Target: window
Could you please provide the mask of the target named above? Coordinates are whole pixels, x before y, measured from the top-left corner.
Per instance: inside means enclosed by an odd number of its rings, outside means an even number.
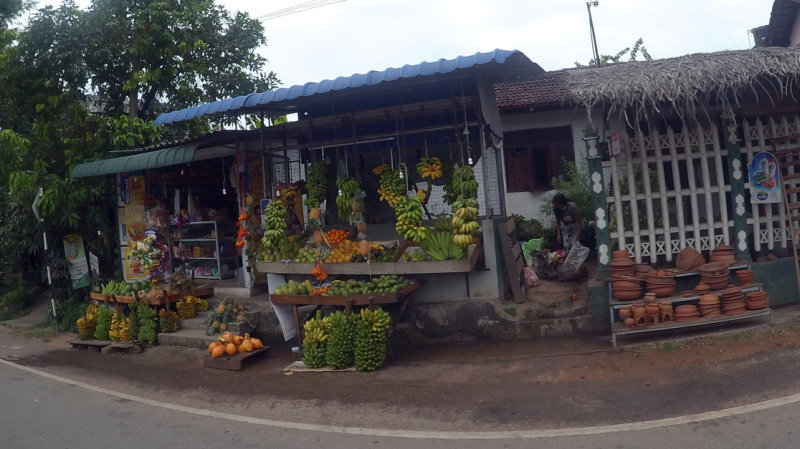
[[[564,127],[540,129],[506,133],[504,138],[505,142],[505,167],[507,187],[507,191],[514,192],[548,190],[552,189],[552,178],[558,176],[563,170],[565,161],[574,161],[575,158],[571,127]]]

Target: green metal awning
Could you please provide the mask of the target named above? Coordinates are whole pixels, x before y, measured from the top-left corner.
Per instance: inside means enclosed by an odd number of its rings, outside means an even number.
[[[72,177],[76,178],[96,176],[142,170],[186,163],[193,161],[198,144],[192,143],[150,152],[79,164],[72,169]]]

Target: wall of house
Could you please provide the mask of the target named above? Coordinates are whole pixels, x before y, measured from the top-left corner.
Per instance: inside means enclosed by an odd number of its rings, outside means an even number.
[[[574,146],[575,161],[578,166],[585,168],[586,149],[583,140],[583,130],[590,124],[584,109],[570,109],[561,111],[543,112],[534,112],[522,114],[509,114],[501,116],[504,133],[527,130],[571,126]],[[508,215],[515,214],[521,215],[528,219],[534,218],[541,219],[540,209],[545,199],[552,191],[517,192],[508,192],[505,174],[505,155],[503,155],[502,165],[503,173],[503,184],[505,189],[506,209]]]

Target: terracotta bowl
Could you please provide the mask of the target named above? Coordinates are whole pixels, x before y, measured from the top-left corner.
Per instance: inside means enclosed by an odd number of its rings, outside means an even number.
[[[612,254],[612,261],[625,261],[630,260],[630,255],[629,251],[625,250],[615,250]]]
[[[642,284],[640,280],[635,278],[620,277],[612,281],[612,289],[637,289],[641,290]]]
[[[662,286],[654,288],[648,287],[648,293],[654,293],[658,299],[659,298],[668,297],[673,295],[675,290],[675,286],[674,285],[670,286]]]
[[[641,298],[641,288],[637,289],[612,289],[612,294],[616,299],[621,300],[633,300]]]
[[[700,273],[704,276],[717,276],[730,273],[727,264],[718,262],[711,262],[704,265],[699,268]]]
[[[716,294],[703,294],[699,300],[699,304],[704,305],[702,304],[707,304],[716,305],[720,303],[720,299],[718,295]]]
[[[692,270],[695,266],[697,262],[697,257],[703,258],[702,256],[696,249],[691,247],[687,247],[680,251],[676,258],[675,268],[681,271],[688,271]]]

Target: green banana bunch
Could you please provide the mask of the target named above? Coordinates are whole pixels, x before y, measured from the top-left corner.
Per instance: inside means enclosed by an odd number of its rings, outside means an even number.
[[[328,325],[330,318],[321,316],[321,311],[318,310],[315,317],[304,323],[303,358],[304,363],[311,368],[320,368],[325,366],[328,334]]]
[[[327,175],[326,166],[324,161],[318,161],[310,166],[307,177],[306,190],[308,194],[307,198],[303,202],[309,209],[317,207],[326,199],[327,189]]]
[[[355,178],[339,176],[336,182],[338,188],[342,193],[336,196],[337,214],[342,221],[349,221],[349,218],[354,197],[362,190],[359,183]]]
[[[458,199],[477,198],[478,188],[478,183],[474,176],[473,168],[469,166],[460,167],[456,165],[453,169],[450,182],[444,186],[445,194],[445,201],[452,206]]]
[[[285,236],[285,231],[287,226],[286,219],[287,208],[285,204],[280,201],[272,200],[266,207],[263,213],[265,222],[264,235],[262,238],[262,243],[265,247],[272,248],[279,247],[281,242]]]
[[[385,363],[388,335],[388,331],[390,324],[390,318],[389,314],[380,308],[373,310],[365,308],[360,311],[360,319],[357,323],[357,329],[354,359],[357,370],[371,371],[379,368]]]
[[[105,307],[99,307],[98,310],[96,327],[95,328],[94,338],[98,340],[109,340],[109,333],[113,312],[112,314],[111,310]]]
[[[328,365],[336,369],[343,369],[351,366],[354,362],[355,339],[357,322],[360,317],[349,309],[345,311],[338,311],[329,316],[329,333],[325,357]]]
[[[466,256],[464,249],[454,243],[454,234],[450,232],[434,232],[422,243],[422,250],[434,260],[440,261],[443,260],[455,260],[464,259]]]
[[[157,312],[149,305],[145,303],[139,303],[136,308],[139,325],[137,337],[139,342],[150,344],[154,344],[157,340],[156,325],[157,327]]]
[[[422,204],[419,197],[402,197],[395,205],[395,212],[397,217],[396,230],[405,240],[411,241],[417,243],[426,239],[428,230],[427,227],[421,225],[423,218]]]

